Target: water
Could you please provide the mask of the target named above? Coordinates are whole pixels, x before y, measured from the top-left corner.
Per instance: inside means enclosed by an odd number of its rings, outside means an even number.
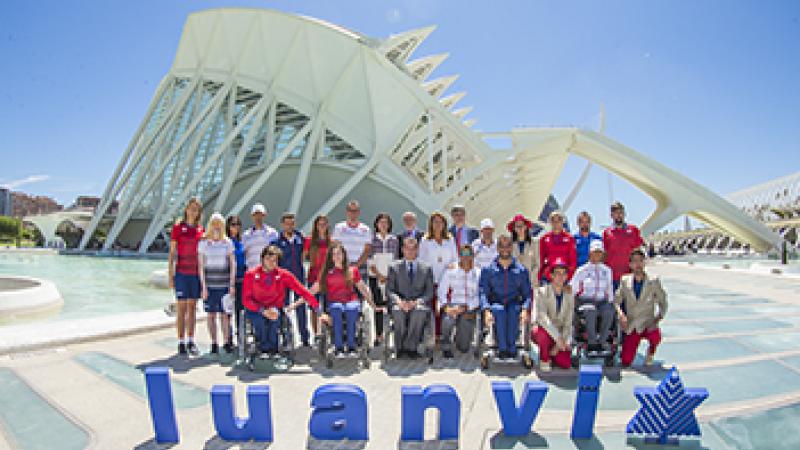
[[[60,313],[46,320],[67,320],[157,309],[163,307],[172,297],[171,290],[154,288],[147,282],[152,271],[166,268],[166,261],[158,261],[97,257],[69,256],[46,254],[0,253],[0,275],[18,275],[46,279],[55,283],[64,300],[64,306]]]

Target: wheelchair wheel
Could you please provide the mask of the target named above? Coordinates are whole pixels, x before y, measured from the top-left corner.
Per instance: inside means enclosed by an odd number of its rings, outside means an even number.
[[[325,358],[328,348],[329,343],[328,340],[329,338],[328,333],[329,331],[327,325],[321,325],[320,333],[317,338],[318,342],[318,348],[320,359]]]
[[[250,372],[254,372],[255,370],[255,363],[256,355],[254,354],[249,356],[247,364],[247,367]]]
[[[334,358],[332,354],[331,355],[330,353],[325,356],[325,364],[326,368],[331,369],[333,368],[333,362]]]
[[[606,356],[604,358],[604,365],[607,367],[613,367],[615,362],[615,357],[613,353],[612,355]]]

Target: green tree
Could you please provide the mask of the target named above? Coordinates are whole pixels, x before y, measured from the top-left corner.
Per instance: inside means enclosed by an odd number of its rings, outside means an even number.
[[[22,236],[22,224],[21,220],[13,217],[4,216],[0,216],[0,239],[9,240],[14,240],[17,245]]]

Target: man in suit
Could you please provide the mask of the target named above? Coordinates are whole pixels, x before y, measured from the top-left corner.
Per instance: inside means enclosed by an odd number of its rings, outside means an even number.
[[[431,302],[434,294],[433,279],[433,274],[430,266],[416,260],[419,245],[416,239],[412,237],[408,237],[403,240],[403,259],[389,266],[386,287],[386,291],[390,301],[395,330],[395,344],[398,356],[404,356],[415,357],[419,356],[418,350],[422,341],[424,329],[431,313]]]
[[[572,340],[573,330],[574,298],[566,283],[568,277],[569,265],[563,258],[557,257],[552,261],[551,268],[548,274],[550,282],[536,289],[536,322],[537,328],[534,334],[535,342],[539,348],[540,368],[544,373],[551,370],[551,361],[560,368],[567,369],[571,367],[571,356],[570,345]]]
[[[621,358],[622,365],[626,367],[630,366],[636,354],[640,341],[645,338],[649,343],[649,347],[645,360],[645,365],[652,364],[656,348],[661,340],[659,324],[667,312],[667,297],[659,279],[649,277],[645,271],[645,253],[640,249],[636,249],[631,252],[630,259],[631,274],[623,275],[616,296],[615,306],[620,320],[620,324],[625,333],[622,345]]]
[[[403,240],[408,237],[412,237],[419,243],[422,239],[425,233],[417,228],[417,217],[415,213],[410,211],[408,211],[402,214],[403,229],[397,233],[398,241],[398,250],[397,259],[403,259]]]
[[[459,249],[464,245],[470,245],[481,236],[478,230],[466,224],[466,208],[462,205],[454,205],[451,209],[450,213],[453,224],[449,229],[449,231],[454,237],[457,250]]]

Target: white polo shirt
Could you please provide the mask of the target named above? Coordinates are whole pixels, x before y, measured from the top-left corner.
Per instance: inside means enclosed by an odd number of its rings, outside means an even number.
[[[264,248],[270,244],[279,237],[278,233],[275,229],[263,223],[260,229],[253,227],[246,229],[242,238],[242,242],[245,254],[246,264],[248,270],[261,265],[261,254]]]
[[[356,264],[363,252],[366,244],[371,244],[373,236],[371,230],[367,225],[360,222],[353,228],[345,221],[336,224],[333,231],[332,239],[340,241],[345,249],[350,264]]]
[[[473,241],[472,245],[474,253],[474,263],[478,268],[482,269],[488,266],[498,256],[497,247],[497,240],[493,239],[490,245],[485,244],[480,238]]]
[[[466,305],[469,310],[478,308],[479,304],[479,287],[480,271],[476,266],[467,272],[460,267],[446,269],[438,286],[438,301],[440,306],[449,305]],[[447,295],[450,291],[450,297],[449,302]]]

